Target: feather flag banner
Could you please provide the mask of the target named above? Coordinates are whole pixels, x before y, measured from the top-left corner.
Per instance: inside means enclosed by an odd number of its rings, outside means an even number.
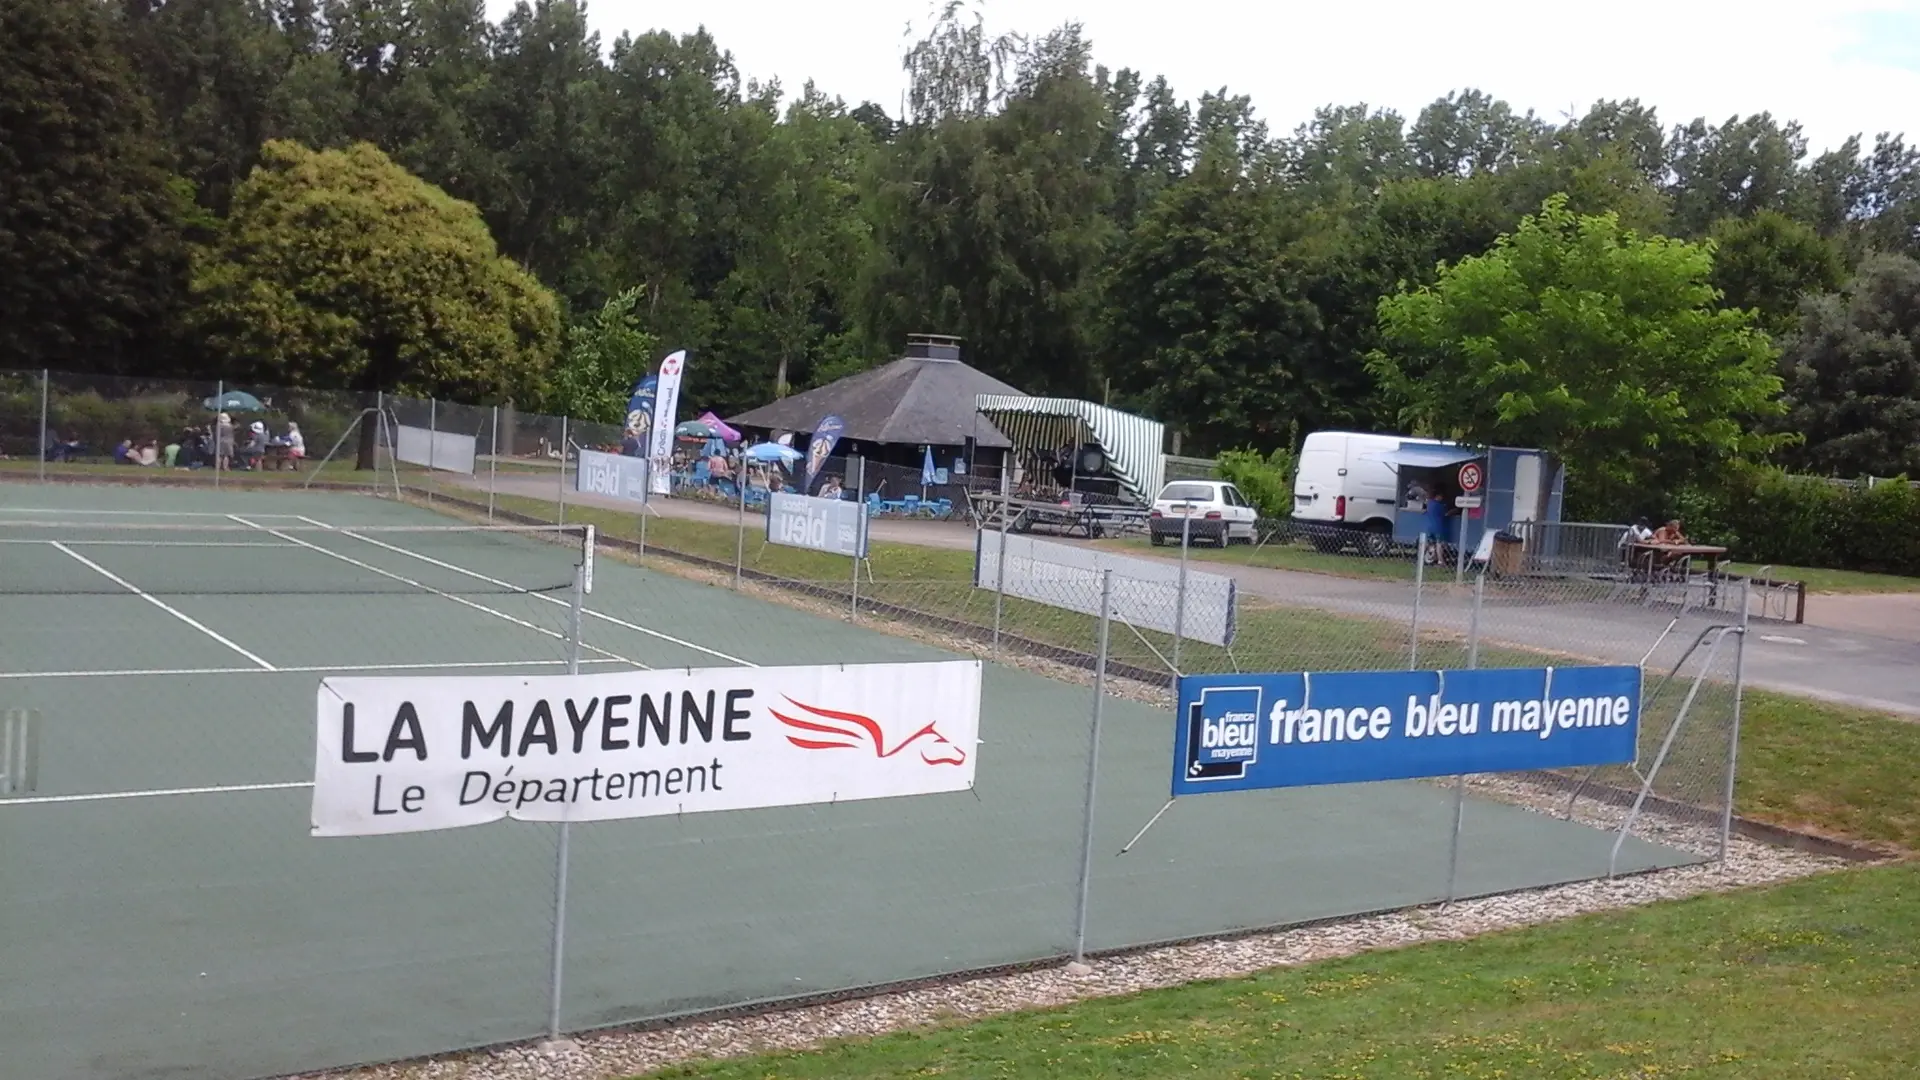
[[[312,804],[313,836],[356,836],[440,830],[510,819],[547,822],[589,821],[957,792],[972,789],[977,762],[982,664],[969,660],[886,664],[660,670],[541,676],[342,677],[322,680],[317,695],[317,752]]]

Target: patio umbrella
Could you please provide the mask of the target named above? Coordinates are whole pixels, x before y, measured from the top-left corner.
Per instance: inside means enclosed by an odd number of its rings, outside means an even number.
[[[775,463],[788,464],[800,460],[804,455],[800,452],[777,443],[761,443],[748,448],[744,454],[747,460],[763,463]]]
[[[264,405],[257,397],[247,392],[238,390],[228,390],[218,397],[209,397],[202,400],[203,408],[209,411],[255,412],[264,411]]]
[[[720,433],[706,422],[699,420],[693,420],[679,424],[675,429],[676,436],[683,438],[703,440],[718,437]]]
[[[706,424],[718,437],[729,443],[740,441],[742,437],[741,433],[727,424],[709,410],[696,419],[700,422]]]

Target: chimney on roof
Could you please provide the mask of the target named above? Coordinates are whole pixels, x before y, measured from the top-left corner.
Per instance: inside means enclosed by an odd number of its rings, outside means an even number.
[[[960,338],[952,336],[927,334],[908,335],[905,355],[910,358],[920,358],[958,362],[960,358]]]

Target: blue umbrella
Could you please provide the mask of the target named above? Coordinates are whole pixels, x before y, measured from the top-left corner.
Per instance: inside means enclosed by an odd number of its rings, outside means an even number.
[[[930,446],[924,448],[925,452],[921,481],[923,488],[936,485],[936,470]]]
[[[775,462],[786,464],[799,460],[804,456],[801,452],[780,444],[768,442],[756,444],[745,451],[744,455],[747,460],[763,463],[771,463]]]

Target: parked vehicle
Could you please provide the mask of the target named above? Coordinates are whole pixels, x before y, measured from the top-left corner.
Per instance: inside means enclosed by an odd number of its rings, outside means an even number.
[[[1441,440],[1413,438],[1405,436],[1331,431],[1308,434],[1300,453],[1295,482],[1292,516],[1317,551],[1332,552],[1353,545],[1369,556],[1385,555],[1392,549],[1395,512],[1399,487],[1394,467],[1371,456],[1385,454],[1406,445],[1452,446]]]
[[[1156,498],[1149,515],[1149,532],[1151,543],[1156,546],[1180,542],[1184,533],[1191,543],[1211,543],[1223,547],[1234,542],[1253,543],[1256,535],[1258,512],[1232,483],[1213,480],[1182,480],[1166,484]]]

